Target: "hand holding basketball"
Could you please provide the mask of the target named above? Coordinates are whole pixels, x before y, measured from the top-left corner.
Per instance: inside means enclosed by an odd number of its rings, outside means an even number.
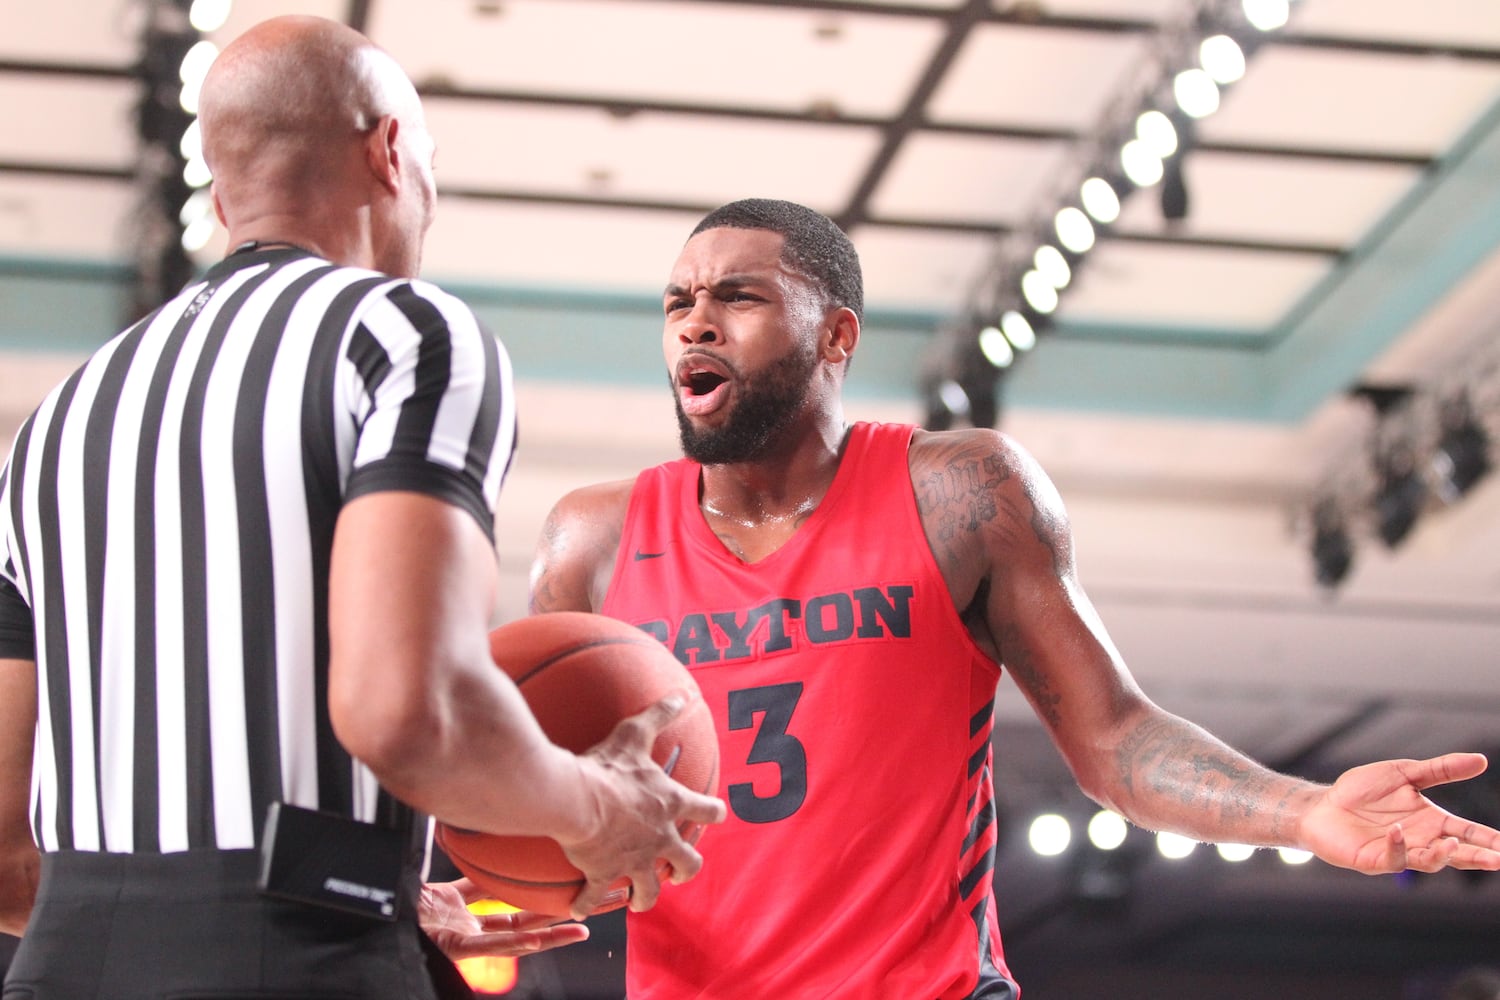
[[[529,911],[581,918],[628,904],[639,911],[655,904],[663,877],[681,883],[696,875],[703,862],[694,846],[705,824],[723,821],[726,806],[713,796],[718,782],[718,750],[712,719],[689,672],[658,641],[626,623],[594,614],[560,611],[517,620],[494,630],[489,637],[493,659],[514,681],[549,741],[573,753],[589,820],[565,843],[548,837],[498,835],[437,823],[436,840],[461,871],[495,898]]]

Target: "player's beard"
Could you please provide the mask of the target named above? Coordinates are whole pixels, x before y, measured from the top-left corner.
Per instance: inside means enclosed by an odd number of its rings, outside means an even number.
[[[750,380],[736,379],[736,395],[727,418],[719,427],[696,428],[683,411],[680,397],[674,395],[682,449],[687,458],[705,465],[745,462],[764,457],[781,432],[791,425],[802,410],[811,389],[812,378],[818,362],[815,343],[810,341],[793,347]]]

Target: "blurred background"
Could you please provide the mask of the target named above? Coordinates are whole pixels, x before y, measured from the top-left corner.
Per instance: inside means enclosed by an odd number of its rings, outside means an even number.
[[[95,347],[223,254],[193,126],[197,82],[220,46],[263,17],[294,11],[340,18],[387,47],[420,86],[438,145],[439,210],[424,274],[470,301],[510,348],[519,385],[522,442],[499,510],[500,622],[525,614],[525,576],[541,519],[562,492],[676,456],[675,428],[660,355],[660,291],[683,240],[704,211],[740,196],[787,197],[826,212],[848,229],[864,261],[869,309],[847,392],[848,417],[1007,429],[1052,473],[1072,516],[1082,579],[1147,692],[1268,764],[1319,780],[1366,760],[1472,748],[1500,757],[1500,477],[1490,475],[1500,410],[1500,12],[1495,0],[490,0],[64,0],[47,6],[0,1],[0,448],[45,392]],[[997,889],[1008,956],[1029,1000],[1155,997],[1489,1000],[1477,969],[1500,963],[1500,876],[1365,877],[1275,854],[1172,843],[1094,817],[1013,685],[1003,680],[997,706],[996,777],[1002,836]],[[589,944],[520,961],[490,987],[517,997],[602,998],[622,995],[623,921],[599,917]],[[1500,826],[1500,778],[1435,792],[1451,808]]]

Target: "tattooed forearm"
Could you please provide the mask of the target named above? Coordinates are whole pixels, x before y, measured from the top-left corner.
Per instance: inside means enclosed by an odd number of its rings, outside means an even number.
[[[1132,812],[1138,820],[1148,825],[1191,830],[1202,839],[1231,839],[1247,843],[1283,843],[1292,826],[1291,802],[1303,783],[1270,770],[1241,755],[1196,726],[1172,715],[1151,715],[1139,723],[1117,747],[1116,766]]]

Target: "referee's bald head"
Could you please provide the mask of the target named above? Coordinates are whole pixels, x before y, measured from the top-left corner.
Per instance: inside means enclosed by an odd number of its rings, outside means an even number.
[[[216,59],[203,84],[198,107],[204,154],[214,178],[214,198],[233,239],[236,224],[269,215],[309,220],[381,201],[377,188],[389,189],[391,204],[378,206],[375,238],[402,241],[425,234],[432,206],[431,142],[418,93],[395,59],[360,33],[334,20],[291,14],[261,22],[230,43]],[[375,261],[382,270],[402,270],[401,266]]]

